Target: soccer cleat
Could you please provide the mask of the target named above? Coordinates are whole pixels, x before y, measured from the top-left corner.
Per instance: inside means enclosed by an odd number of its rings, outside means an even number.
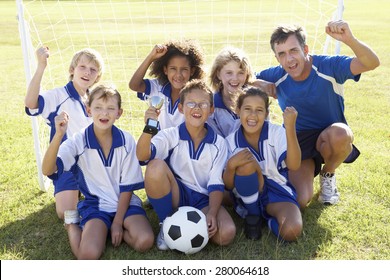
[[[78,210],[67,210],[65,211],[64,212],[64,223],[65,225],[74,224],[78,224],[80,221],[80,216]]]
[[[339,194],[336,185],[336,178],[335,174],[330,174],[332,173],[326,172],[328,173],[320,174],[320,193],[318,198],[319,202],[320,202],[326,205],[332,205],[338,203],[339,199]]]
[[[257,240],[260,239],[261,235],[261,225],[262,221],[260,216],[252,215],[247,215],[245,218],[245,224],[244,228],[245,236],[249,239],[253,240]]]
[[[169,248],[164,239],[164,236],[162,223],[160,223],[160,230],[156,240],[156,245],[158,249],[164,251],[169,249]]]

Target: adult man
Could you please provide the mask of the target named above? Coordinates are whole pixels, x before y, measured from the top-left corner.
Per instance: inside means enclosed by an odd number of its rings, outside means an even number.
[[[271,37],[270,44],[280,65],[261,71],[256,77],[276,84],[276,93],[272,97],[277,98],[282,111],[288,106],[293,106],[298,112],[298,117],[296,125],[297,134],[302,152],[302,165],[297,171],[290,171],[289,176],[297,191],[299,206],[304,209],[313,196],[313,187],[314,177],[320,173],[320,188],[319,201],[325,204],[336,204],[339,200],[339,195],[336,185],[335,171],[343,162],[351,163],[361,154],[353,144],[353,132],[347,124],[344,113],[343,83],[348,79],[359,80],[361,73],[375,69],[380,63],[378,58],[371,48],[355,38],[347,22],[341,20],[329,22],[325,29],[327,34],[349,46],[354,53],[356,57],[340,56],[310,55],[306,40],[306,35],[302,27],[294,26],[281,26],[276,28]]]

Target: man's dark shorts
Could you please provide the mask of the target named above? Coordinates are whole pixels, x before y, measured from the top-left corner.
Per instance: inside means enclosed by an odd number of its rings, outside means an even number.
[[[322,164],[324,163],[324,159],[316,148],[316,143],[318,138],[322,131],[323,130],[309,130],[305,131],[297,132],[297,136],[298,140],[301,150],[302,156],[302,160],[308,159],[312,158],[315,163],[315,171],[314,176],[316,176],[320,173]],[[352,151],[343,163],[351,163],[355,161],[360,155],[360,151],[353,145]]]

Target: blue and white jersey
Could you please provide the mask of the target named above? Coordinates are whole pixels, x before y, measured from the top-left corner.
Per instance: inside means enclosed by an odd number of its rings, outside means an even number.
[[[151,159],[159,158],[158,159],[166,160],[175,177],[191,189],[200,193],[208,195],[211,191],[224,191],[224,186],[222,178],[222,174],[227,158],[227,148],[225,139],[217,134],[206,124],[207,134],[200,144],[196,151],[193,142],[184,123],[179,126],[159,131],[152,139],[151,148]]]
[[[108,156],[106,159],[94,133],[92,124],[81,132],[75,134],[73,138],[69,138],[61,144],[58,154],[57,161],[58,172],[54,176],[59,175],[65,171],[70,171],[74,172],[79,184],[80,190],[85,197],[86,203],[98,206],[99,210],[112,213],[117,211],[120,193],[134,191],[144,187],[143,175],[136,154],[136,143],[134,139],[130,134],[119,129],[113,125],[112,131],[113,143]]]
[[[239,117],[236,113],[227,108],[223,102],[222,95],[219,91],[214,94],[214,113],[208,118],[207,122],[217,133],[225,138],[226,137],[240,126],[240,122]]]
[[[243,133],[243,128],[241,127],[235,132],[229,135],[226,139],[229,151],[229,158],[244,149],[249,149],[256,159],[259,164],[265,179],[265,183],[273,186],[276,188],[282,187],[292,195],[294,194],[288,182],[288,170],[285,161],[287,153],[287,145],[285,129],[281,126],[265,121],[261,132],[258,144],[259,153],[249,145]]]
[[[55,133],[55,123],[54,118],[62,112],[65,111],[70,117],[66,134],[63,140],[71,137],[78,132],[92,123],[92,119],[88,116],[85,105],[81,99],[80,96],[74,87],[73,82],[70,81],[66,86],[49,90],[40,94],[38,98],[38,109],[33,109],[25,108],[28,115],[33,116],[41,115],[50,127],[50,142]]]
[[[144,79],[146,87],[145,93],[138,92],[137,94],[138,98],[145,101],[148,97],[157,96],[164,98],[164,104],[160,111],[160,114],[158,118],[160,129],[163,129],[171,127],[175,127],[181,124],[184,120],[184,115],[178,111],[179,98],[172,106],[171,91],[171,85],[169,82],[162,86],[157,79]]]
[[[294,106],[298,113],[296,125],[296,130],[300,131],[316,129],[324,129],[330,125],[337,122],[347,123],[344,114],[344,92],[343,85],[346,80],[351,79],[358,81],[360,78],[360,74],[355,76],[351,73],[350,66],[352,58],[347,56],[336,56],[312,55],[313,60],[311,72],[308,78],[303,81],[294,81],[281,66],[273,67],[262,71],[256,75],[256,78],[275,83],[277,89],[278,103],[283,112],[287,106]]]

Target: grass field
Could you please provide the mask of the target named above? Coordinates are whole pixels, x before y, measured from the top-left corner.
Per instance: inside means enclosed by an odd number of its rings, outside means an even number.
[[[242,222],[236,218],[237,225],[239,229],[233,244],[226,247],[218,247],[210,244],[202,251],[194,255],[188,256],[174,252],[161,252],[154,248],[146,254],[136,253],[124,244],[115,249],[108,243],[102,259],[141,260],[165,259],[169,260],[182,259],[217,260],[248,259],[279,260],[390,260],[390,254],[390,109],[390,82],[389,78],[390,66],[390,20],[387,13],[390,9],[390,2],[386,0],[370,1],[369,6],[365,0],[345,0],[345,10],[342,18],[348,21],[356,37],[371,46],[377,53],[381,61],[381,66],[372,72],[363,74],[359,83],[347,82],[345,86],[346,115],[355,135],[355,143],[361,152],[361,156],[354,164],[342,166],[338,172],[338,181],[341,198],[339,205],[324,208],[315,199],[303,213],[304,227],[303,235],[297,242],[289,244],[280,244],[275,237],[264,230],[262,239],[255,242],[246,240],[241,231]],[[16,6],[14,1],[0,1],[0,55],[2,66],[0,70],[0,79],[2,86],[0,90],[0,141],[1,145],[0,162],[0,260],[54,260],[73,259],[68,242],[66,233],[56,215],[52,188],[47,192],[40,192],[36,177],[36,167],[32,136],[31,121],[24,112],[23,102],[26,89],[26,83],[16,17]],[[261,57],[256,57],[256,51],[249,42],[245,48],[259,71]],[[128,81],[135,66],[140,61],[133,61],[126,71],[112,75],[123,75],[123,81]],[[56,87],[66,83],[66,69],[61,75],[53,78]],[[148,214],[157,232],[156,217],[153,211],[148,210]],[[138,50],[141,58],[149,51],[149,45]],[[344,45],[341,52],[345,54],[352,54]],[[276,63],[268,49],[268,61]],[[118,85],[125,91],[127,83]],[[206,51],[212,52],[211,46],[206,46]],[[133,115],[126,117],[131,120],[138,117]],[[109,51],[104,57],[110,57]],[[201,31],[198,36],[203,36]]]

